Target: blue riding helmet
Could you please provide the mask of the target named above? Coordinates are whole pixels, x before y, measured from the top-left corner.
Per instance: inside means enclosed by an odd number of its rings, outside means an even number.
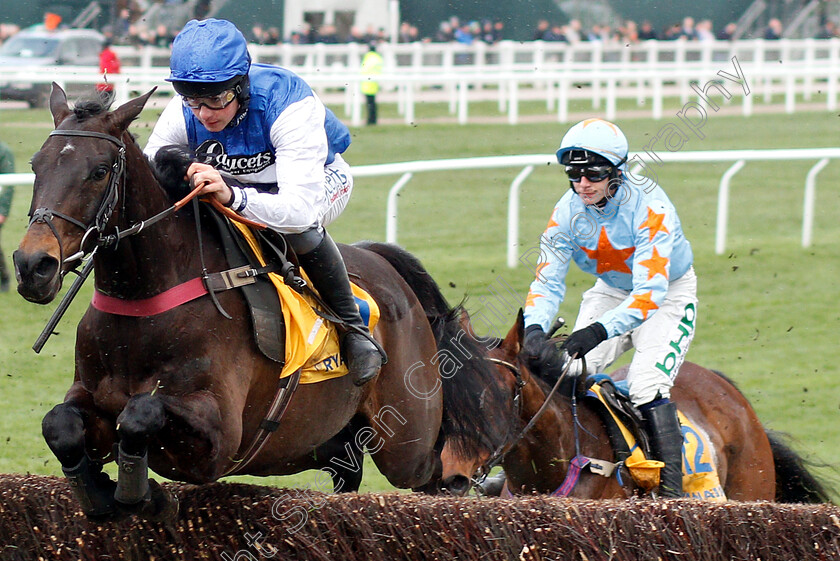
[[[593,118],[582,121],[573,126],[564,136],[556,155],[559,163],[563,165],[573,165],[582,166],[609,163],[621,170],[625,170],[629,147],[627,139],[617,125],[602,119]]]
[[[172,45],[170,64],[171,75],[165,80],[172,82],[175,89],[181,95],[192,97],[203,97],[215,95],[235,87],[249,71],[251,60],[244,35],[229,21],[210,18],[205,20],[190,20],[175,38]]]

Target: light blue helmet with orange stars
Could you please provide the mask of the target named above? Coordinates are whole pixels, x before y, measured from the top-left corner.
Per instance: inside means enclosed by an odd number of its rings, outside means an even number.
[[[608,162],[619,169],[625,170],[629,148],[628,142],[624,134],[616,124],[597,118],[590,118],[582,121],[570,128],[563,138],[556,154],[559,164],[567,166],[571,165],[578,166],[604,164]]]

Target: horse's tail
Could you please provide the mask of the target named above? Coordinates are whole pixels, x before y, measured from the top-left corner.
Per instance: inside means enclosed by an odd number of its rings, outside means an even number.
[[[461,323],[463,306],[450,306],[436,282],[416,257],[396,245],[376,242],[359,242],[356,246],[380,255],[398,272],[415,294],[422,305],[434,334],[440,355],[457,359],[448,364],[458,364],[456,372],[446,372],[441,376],[443,409],[441,435],[457,454],[467,457],[477,457],[482,452],[492,451],[504,444],[512,433],[514,420],[507,406],[508,401],[496,378],[495,369],[486,359],[488,352],[470,333],[465,332]]]
[[[776,476],[776,501],[783,503],[832,503],[832,490],[824,483],[820,481],[807,469],[818,464],[802,457],[784,442],[782,433],[770,430],[766,430],[773,454]]]

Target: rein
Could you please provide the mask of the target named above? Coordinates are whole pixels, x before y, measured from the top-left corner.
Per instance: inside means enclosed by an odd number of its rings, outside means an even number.
[[[492,469],[501,463],[505,457],[525,436],[533,427],[546,410],[553,397],[560,385],[567,375],[573,362],[577,356],[569,358],[554,385],[550,391],[546,396],[539,410],[534,414],[526,425],[515,438],[511,440],[506,444],[498,448],[485,463],[479,469],[483,474],[485,478]],[[488,360],[504,366],[512,371],[517,379],[517,393],[514,399],[516,403],[516,397],[521,398],[521,388],[525,383],[522,379],[521,374],[516,366],[508,362],[490,358]],[[584,362],[584,372],[585,370],[585,359],[581,358]],[[519,405],[521,409],[521,402]]]
[[[58,243],[62,265],[80,260],[84,262],[81,271],[76,268],[60,272],[62,278],[69,272],[76,273],[77,277],[51,316],[32,348],[38,354],[41,350],[93,269],[93,258],[100,247],[116,248],[120,240],[139,233],[144,229],[175,213],[196,197],[205,184],[199,184],[186,196],[170,207],[121,231],[115,227],[115,234],[106,235],[102,233],[120,198],[119,191],[123,191],[123,205],[125,205],[125,184],[126,150],[125,143],[117,137],[96,131],[64,130],[57,129],[50,132],[49,136],[69,136],[97,138],[109,141],[118,147],[118,157],[111,167],[112,173],[104,196],[91,223],[86,225],[81,221],[65,214],[45,207],[41,207],[32,212],[29,226],[35,223],[44,223],[50,228]],[[64,256],[64,247],[53,222],[53,218],[60,218],[78,227],[84,231],[78,252],[68,257]],[[258,229],[265,229],[266,225],[243,218],[223,205],[213,197],[201,199],[229,218],[241,222]],[[96,238],[93,248],[87,253],[84,249],[89,239],[95,232]]]

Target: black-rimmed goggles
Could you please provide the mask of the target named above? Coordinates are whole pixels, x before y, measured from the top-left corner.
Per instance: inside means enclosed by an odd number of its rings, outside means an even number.
[[[575,182],[579,182],[583,176],[591,182],[598,182],[609,178],[615,166],[609,165],[575,166],[571,165],[566,165],[565,171],[570,181]]]
[[[210,96],[193,97],[189,96],[182,96],[182,102],[184,106],[194,110],[199,110],[203,105],[212,110],[220,110],[225,108],[232,103],[236,96],[236,92],[232,89],[228,89],[216,95]]]

